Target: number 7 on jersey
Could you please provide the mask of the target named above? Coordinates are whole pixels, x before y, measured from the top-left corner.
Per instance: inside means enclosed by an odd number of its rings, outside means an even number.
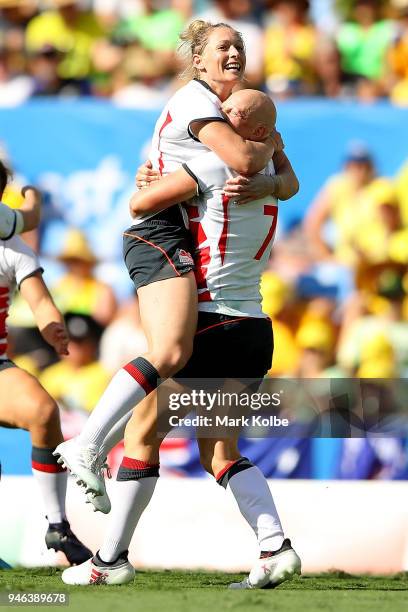
[[[264,216],[272,216],[272,221],[271,226],[261,246],[258,251],[254,257],[255,260],[260,260],[268,246],[274,238],[275,233],[277,224],[278,212],[278,207],[275,205],[264,205]]]

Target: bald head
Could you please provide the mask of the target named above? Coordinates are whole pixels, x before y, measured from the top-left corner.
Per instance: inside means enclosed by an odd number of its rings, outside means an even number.
[[[243,89],[232,94],[222,105],[222,109],[228,118],[231,124],[239,134],[245,138],[259,141],[264,139],[274,130],[276,122],[276,108],[272,100],[265,94],[259,91],[250,89]]]

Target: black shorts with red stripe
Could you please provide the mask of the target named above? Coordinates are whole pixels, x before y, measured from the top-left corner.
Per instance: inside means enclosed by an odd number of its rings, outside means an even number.
[[[186,366],[173,378],[200,378],[211,379],[216,378],[249,379],[263,379],[271,367],[274,346],[272,324],[270,318],[237,317],[214,313],[199,312],[197,330],[194,340],[193,353]]]
[[[190,235],[184,224],[182,215],[178,206],[174,206],[148,219],[131,227],[124,232],[123,241],[123,256],[130,276],[137,290],[141,287],[165,279],[181,276],[194,269],[194,262],[191,254],[193,249]]]
[[[0,372],[7,369],[14,367],[16,367],[16,364],[12,361],[8,359],[0,359]]]

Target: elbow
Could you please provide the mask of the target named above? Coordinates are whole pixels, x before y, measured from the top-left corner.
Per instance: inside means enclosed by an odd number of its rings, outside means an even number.
[[[291,196],[292,197],[298,193],[300,188],[300,184],[299,181],[295,175],[294,179],[293,188],[293,192]]]
[[[129,211],[132,218],[133,219],[138,215],[137,211],[132,204],[131,202],[129,205]]]
[[[242,171],[241,174],[252,176],[260,172],[264,169],[268,162],[268,159],[264,164],[264,161],[261,161],[252,157],[253,158],[249,158],[246,162],[246,167],[245,171]]]
[[[141,206],[139,193],[134,195],[133,195],[129,203],[129,208],[130,214],[132,218],[136,218],[139,215],[144,213],[143,207]]]
[[[238,173],[242,175],[250,175],[255,174],[263,168],[257,164],[252,155],[241,154],[236,157],[233,164],[228,164]]]
[[[285,193],[281,195],[280,200],[285,201],[290,199],[294,196],[299,192],[300,185],[298,179],[294,177]]]
[[[134,219],[139,216],[145,213],[147,211],[145,211],[139,207],[135,206],[130,206],[129,209],[132,219]]]

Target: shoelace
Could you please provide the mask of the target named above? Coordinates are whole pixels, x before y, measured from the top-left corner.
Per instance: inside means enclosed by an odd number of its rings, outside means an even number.
[[[110,479],[112,478],[112,474],[108,463],[107,462],[105,458],[105,462],[101,465],[102,470],[106,470],[106,474],[108,479]]]
[[[106,459],[101,460],[98,454],[94,449],[90,448],[83,448],[82,455],[83,463],[85,467],[89,469],[102,480],[104,479],[103,471],[106,470],[106,474],[109,480],[112,476],[111,471]]]
[[[99,477],[103,479],[103,475],[101,469],[101,464],[98,455],[93,449],[89,448],[82,449],[81,457],[83,461],[83,465],[92,472]]]

